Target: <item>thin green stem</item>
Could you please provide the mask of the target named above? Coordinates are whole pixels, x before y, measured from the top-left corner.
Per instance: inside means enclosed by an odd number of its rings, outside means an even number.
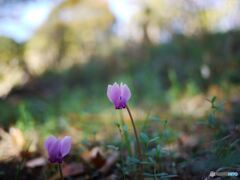
[[[61,163],[59,163],[58,166],[60,175],[60,179],[63,180],[64,180],[63,174],[61,166]]]
[[[17,171],[15,176],[15,180],[18,180],[19,178],[19,174],[20,172],[23,168],[26,160],[25,156],[24,156],[21,161],[19,165],[18,163]],[[30,141],[25,151],[27,153],[28,153],[30,146],[32,142],[33,141]]]
[[[122,132],[122,136],[124,141],[124,145],[126,145],[128,149],[129,154],[133,155],[132,154],[130,141],[129,136],[129,135],[125,128],[126,127],[126,123],[125,125],[123,114],[121,110],[120,112],[120,118],[121,124],[120,124]]]
[[[130,110],[128,106],[126,104],[126,108],[130,117],[134,132],[136,140],[137,147],[138,153],[138,157],[141,162],[143,160],[142,151],[140,143],[138,136],[137,130],[135,124]],[[144,170],[143,164],[140,165],[141,168],[142,174]]]

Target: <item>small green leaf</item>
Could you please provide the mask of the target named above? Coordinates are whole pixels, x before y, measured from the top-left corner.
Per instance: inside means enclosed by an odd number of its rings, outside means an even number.
[[[126,125],[125,124],[122,128],[124,132],[128,132],[128,126]]]
[[[160,139],[160,137],[156,136],[158,137],[155,137],[149,140],[148,144],[149,142],[149,144],[154,142]]]
[[[154,121],[160,121],[160,117],[158,116],[151,116],[150,115],[149,120]]]
[[[142,161],[141,164],[146,165],[153,165],[154,163],[147,161]]]
[[[128,156],[127,158],[127,162],[128,161],[131,163],[135,163],[136,164],[140,163],[140,160],[134,157],[132,157]]]
[[[151,177],[156,177],[169,178],[176,177],[179,175],[169,175],[166,173],[159,173],[155,174],[149,173],[144,173],[144,176]]]
[[[168,124],[168,120],[163,120],[161,121],[162,123],[164,128],[166,128],[167,124]]]
[[[143,143],[147,143],[149,140],[149,139],[148,135],[144,133],[140,133],[140,139]]]
[[[214,103],[216,99],[216,96],[213,96],[211,100],[211,103],[215,104]]]
[[[154,165],[155,161],[152,157],[148,157],[149,162],[153,163]]]
[[[120,128],[120,124],[117,122],[115,122],[114,125],[118,128]]]
[[[112,145],[107,145],[107,148],[112,149],[118,151],[120,149],[116,146]]]
[[[216,120],[213,114],[210,114],[208,118],[208,124],[212,127],[214,127],[215,123],[216,125]]]
[[[156,176],[160,177],[169,175],[166,173],[159,173],[155,174],[149,173],[144,173],[144,176],[152,177]]]
[[[156,156],[159,157],[161,156],[161,146],[159,145],[157,145],[156,150]]]

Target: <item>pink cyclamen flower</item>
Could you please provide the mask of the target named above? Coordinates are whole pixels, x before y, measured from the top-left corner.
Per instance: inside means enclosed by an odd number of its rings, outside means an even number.
[[[107,95],[110,101],[115,105],[115,109],[122,109],[126,107],[127,103],[131,96],[131,94],[130,90],[126,84],[120,83],[120,85],[115,82],[113,85],[108,85],[107,91]]]
[[[48,154],[48,159],[50,163],[62,163],[64,157],[70,152],[71,146],[71,138],[70,136],[66,136],[62,139],[57,139],[57,138],[53,136],[49,136],[45,141],[45,149],[47,150]]]

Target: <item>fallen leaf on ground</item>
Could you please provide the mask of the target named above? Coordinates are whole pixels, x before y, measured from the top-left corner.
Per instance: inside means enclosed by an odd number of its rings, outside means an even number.
[[[86,174],[86,171],[83,164],[81,163],[71,163],[69,164],[64,164],[62,167],[63,176],[65,177],[74,176],[80,176],[84,174],[85,172]],[[55,180],[59,179],[60,175],[59,176],[59,172],[58,172],[49,179],[51,180]]]
[[[106,160],[100,148],[98,147],[96,147],[94,148],[89,151],[87,151],[82,154],[82,158],[87,162],[88,162],[96,168],[101,168],[106,162]]]
[[[115,151],[111,153],[108,157],[105,164],[100,170],[100,172],[104,173],[102,174],[107,174],[111,168],[116,162],[119,156],[119,153]]]
[[[46,165],[47,161],[46,159],[42,157],[38,157],[38,158],[33,159],[26,162],[26,167],[31,168],[39,167],[42,166]]]

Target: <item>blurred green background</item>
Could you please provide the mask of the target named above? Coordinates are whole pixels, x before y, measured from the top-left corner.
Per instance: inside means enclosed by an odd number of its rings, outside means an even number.
[[[120,139],[115,123],[119,121],[122,114],[128,124],[128,118],[125,111],[116,111],[106,96],[107,85],[116,81],[128,84],[132,92],[132,97],[129,103],[139,128],[150,136],[159,135],[165,130],[156,120],[168,120],[170,129],[164,132],[167,138],[163,145],[174,144],[186,134],[192,137],[203,135],[203,141],[210,142],[209,133],[215,138],[224,137],[235,129],[239,134],[240,80],[240,2],[236,0],[119,0],[59,0],[49,1],[13,0],[11,1],[0,1],[0,118],[0,126],[4,132],[9,132],[9,127],[15,127],[23,133],[24,142],[32,142],[31,151],[42,149],[42,141],[49,134],[61,135],[68,134],[74,137],[74,143],[85,141],[115,142]],[[207,132],[195,126],[206,123],[211,127]],[[211,107],[215,101],[212,97],[216,97],[218,112]],[[218,167],[228,163],[216,161]],[[209,163],[207,159],[206,164],[197,166],[199,170]],[[230,160],[237,158],[231,153]],[[213,113],[215,118],[210,119]]]

